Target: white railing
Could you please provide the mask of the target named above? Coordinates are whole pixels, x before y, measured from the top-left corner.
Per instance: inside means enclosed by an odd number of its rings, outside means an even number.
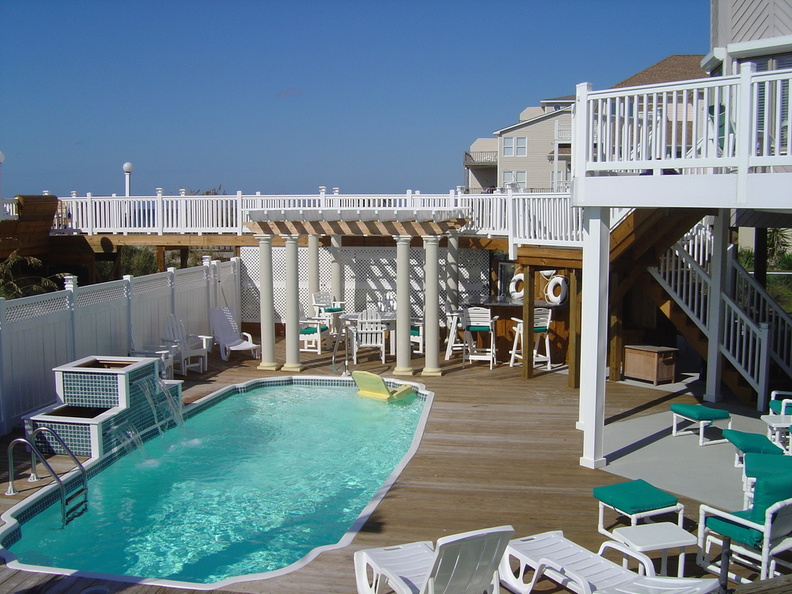
[[[721,300],[723,307],[722,341],[720,347],[720,352],[726,357],[757,392],[758,396],[758,410],[764,410],[765,402],[768,392],[768,382],[770,354],[769,349],[769,329],[767,324],[756,324],[749,318],[745,314],[735,302],[727,296],[721,294]]]
[[[0,220],[13,219],[18,218],[18,204],[16,199],[0,199]]]
[[[695,323],[702,332],[708,335],[707,311],[709,296],[712,292],[710,274],[678,243],[667,251],[660,261],[658,267],[653,267],[648,270],[666,291],[672,296],[691,321]]]
[[[585,118],[576,125],[573,149],[583,168],[576,167],[578,174],[601,172],[638,173],[665,169],[677,172],[744,173],[759,172],[761,167],[792,165],[792,139],[789,134],[790,118],[789,94],[792,83],[792,69],[757,73],[753,64],[746,64],[739,75],[592,92],[589,85],[579,85],[577,104],[585,109]]]
[[[788,375],[792,376],[792,317],[784,311],[759,283],[739,264],[735,258],[730,258],[730,264],[734,280],[733,299],[751,320],[758,324],[765,323],[769,324],[770,348],[770,353],[773,359]]]
[[[130,335],[132,325],[144,344],[160,344],[166,316],[171,313],[178,315],[193,333],[211,334],[208,317],[208,307],[228,304],[240,310],[241,272],[240,260],[236,259],[228,262],[207,262],[202,266],[80,287],[71,276],[65,290],[35,296],[9,300],[0,299],[0,434],[6,434],[15,426],[20,425],[23,416],[56,402],[52,368],[89,355],[127,356],[130,346]]]
[[[91,235],[105,233],[122,234],[249,233],[244,225],[250,211],[260,210],[329,209],[402,209],[406,210],[461,209],[466,212],[470,222],[462,229],[462,234],[506,237],[516,244],[537,244],[568,246],[580,246],[582,239],[582,210],[571,205],[569,193],[532,193],[464,194],[451,191],[447,194],[423,194],[419,192],[379,195],[350,195],[321,193],[314,195],[279,195],[245,194],[199,196],[167,195],[125,197],[113,196],[100,197],[89,194],[84,197],[74,196],[63,198],[53,226],[54,233],[77,232]]]

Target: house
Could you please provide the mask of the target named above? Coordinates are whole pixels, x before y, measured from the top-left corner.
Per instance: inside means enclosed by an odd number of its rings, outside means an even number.
[[[712,48],[700,63],[713,77],[699,80],[595,91],[589,83],[578,84],[573,121],[573,204],[582,208],[584,229],[582,276],[581,373],[588,380],[582,384],[579,428],[584,431],[582,465],[594,468],[605,465],[602,446],[605,373],[608,354],[618,353],[608,339],[613,314],[633,280],[613,271],[612,209],[632,209],[633,214],[659,221],[639,241],[643,247],[661,234],[659,225],[705,210],[714,217],[705,230],[711,234],[705,254],[693,255],[694,238],[689,236],[672,250],[677,259],[661,269],[655,277],[667,301],[682,309],[706,340],[706,401],[721,400],[721,381],[728,368],[737,369],[755,392],[757,409],[764,410],[778,369],[788,379],[792,374],[789,353],[792,342],[792,318],[768,300],[763,288],[737,265],[730,239],[736,225],[788,226],[792,212],[792,140],[789,133],[789,95],[792,71],[780,69],[792,65],[792,4],[789,0],[741,1],[712,0]]]
[[[511,189],[521,192],[568,192],[571,175],[571,133],[572,107],[575,97],[571,95],[541,100],[539,107],[529,107],[522,111],[516,123],[493,132],[494,138],[478,138],[464,154],[465,184],[469,193],[485,193],[500,189]],[[706,75],[700,64],[702,55],[672,55],[617,84],[613,88],[701,78]]]

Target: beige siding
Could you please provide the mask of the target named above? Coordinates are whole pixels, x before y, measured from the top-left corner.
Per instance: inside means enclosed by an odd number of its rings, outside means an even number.
[[[713,47],[723,47],[731,43],[773,38],[792,34],[792,0],[764,0],[760,2],[753,0],[712,0],[711,22],[712,43]]]
[[[554,116],[550,116],[536,121],[530,122],[505,134],[501,137],[499,151],[500,151],[498,176],[499,186],[503,183],[504,171],[526,171],[526,187],[530,189],[549,189],[552,183],[553,161],[550,155],[555,149],[555,121],[570,123],[572,118],[569,112],[561,112]],[[503,137],[527,137],[527,157],[503,157]],[[562,171],[566,169],[566,162],[561,160],[559,167]]]

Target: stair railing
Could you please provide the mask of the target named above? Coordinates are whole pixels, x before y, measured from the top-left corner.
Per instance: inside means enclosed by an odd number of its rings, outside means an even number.
[[[657,281],[674,299],[677,304],[705,335],[709,336],[707,321],[708,303],[708,298],[712,291],[710,274],[678,243],[669,249],[661,259],[658,267],[650,267],[649,272]]]
[[[721,295],[723,311],[722,341],[720,347],[720,351],[725,358],[729,360],[758,394],[757,410],[763,411],[766,407],[766,401],[768,392],[770,352],[770,332],[768,324],[764,323],[760,325],[751,320],[734,300],[725,295]]]
[[[748,316],[757,324],[766,323],[770,326],[770,355],[775,363],[789,375],[792,376],[792,316],[783,311],[762,286],[754,279],[752,275],[732,257],[730,263],[734,284],[733,299]]]

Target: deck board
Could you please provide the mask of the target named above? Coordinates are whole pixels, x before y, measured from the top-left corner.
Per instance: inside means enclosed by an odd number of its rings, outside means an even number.
[[[578,412],[578,391],[568,387],[564,372],[539,370],[533,379],[523,380],[520,368],[502,364],[491,372],[483,362],[461,368],[458,359],[442,363],[443,377],[413,377],[435,392],[435,400],[419,450],[349,547],[324,553],[300,570],[278,578],[239,583],[225,589],[240,592],[355,592],[352,556],[357,549],[434,539],[448,534],[511,523],[519,536],[558,528],[577,543],[596,550],[603,539],[596,531],[597,505],[590,492],[593,487],[625,480],[609,473],[579,466],[583,434],[575,429]],[[697,402],[692,394],[675,393],[612,382],[607,386],[606,419],[615,420],[667,411],[670,402]],[[177,589],[125,584],[14,571],[0,568],[0,591],[12,592],[33,587],[35,592],[76,592],[101,582],[115,591],[138,594],[175,593]],[[184,402],[191,402],[226,385],[281,374],[257,370],[256,362],[235,353],[230,362],[222,362],[215,352],[210,358],[210,369],[202,375],[191,375],[183,386]],[[333,375],[329,355],[302,354],[307,375]],[[357,367],[389,376],[394,364],[391,358],[385,366],[373,355]],[[682,498],[690,523],[696,520],[698,503]],[[16,498],[0,497],[0,511],[9,508]],[[689,575],[701,574],[692,562],[696,555],[688,555]],[[411,362],[418,370],[424,361],[416,356]],[[31,490],[25,474],[17,483]],[[0,479],[7,478],[7,470],[0,465]],[[56,459],[59,473],[68,467]]]

